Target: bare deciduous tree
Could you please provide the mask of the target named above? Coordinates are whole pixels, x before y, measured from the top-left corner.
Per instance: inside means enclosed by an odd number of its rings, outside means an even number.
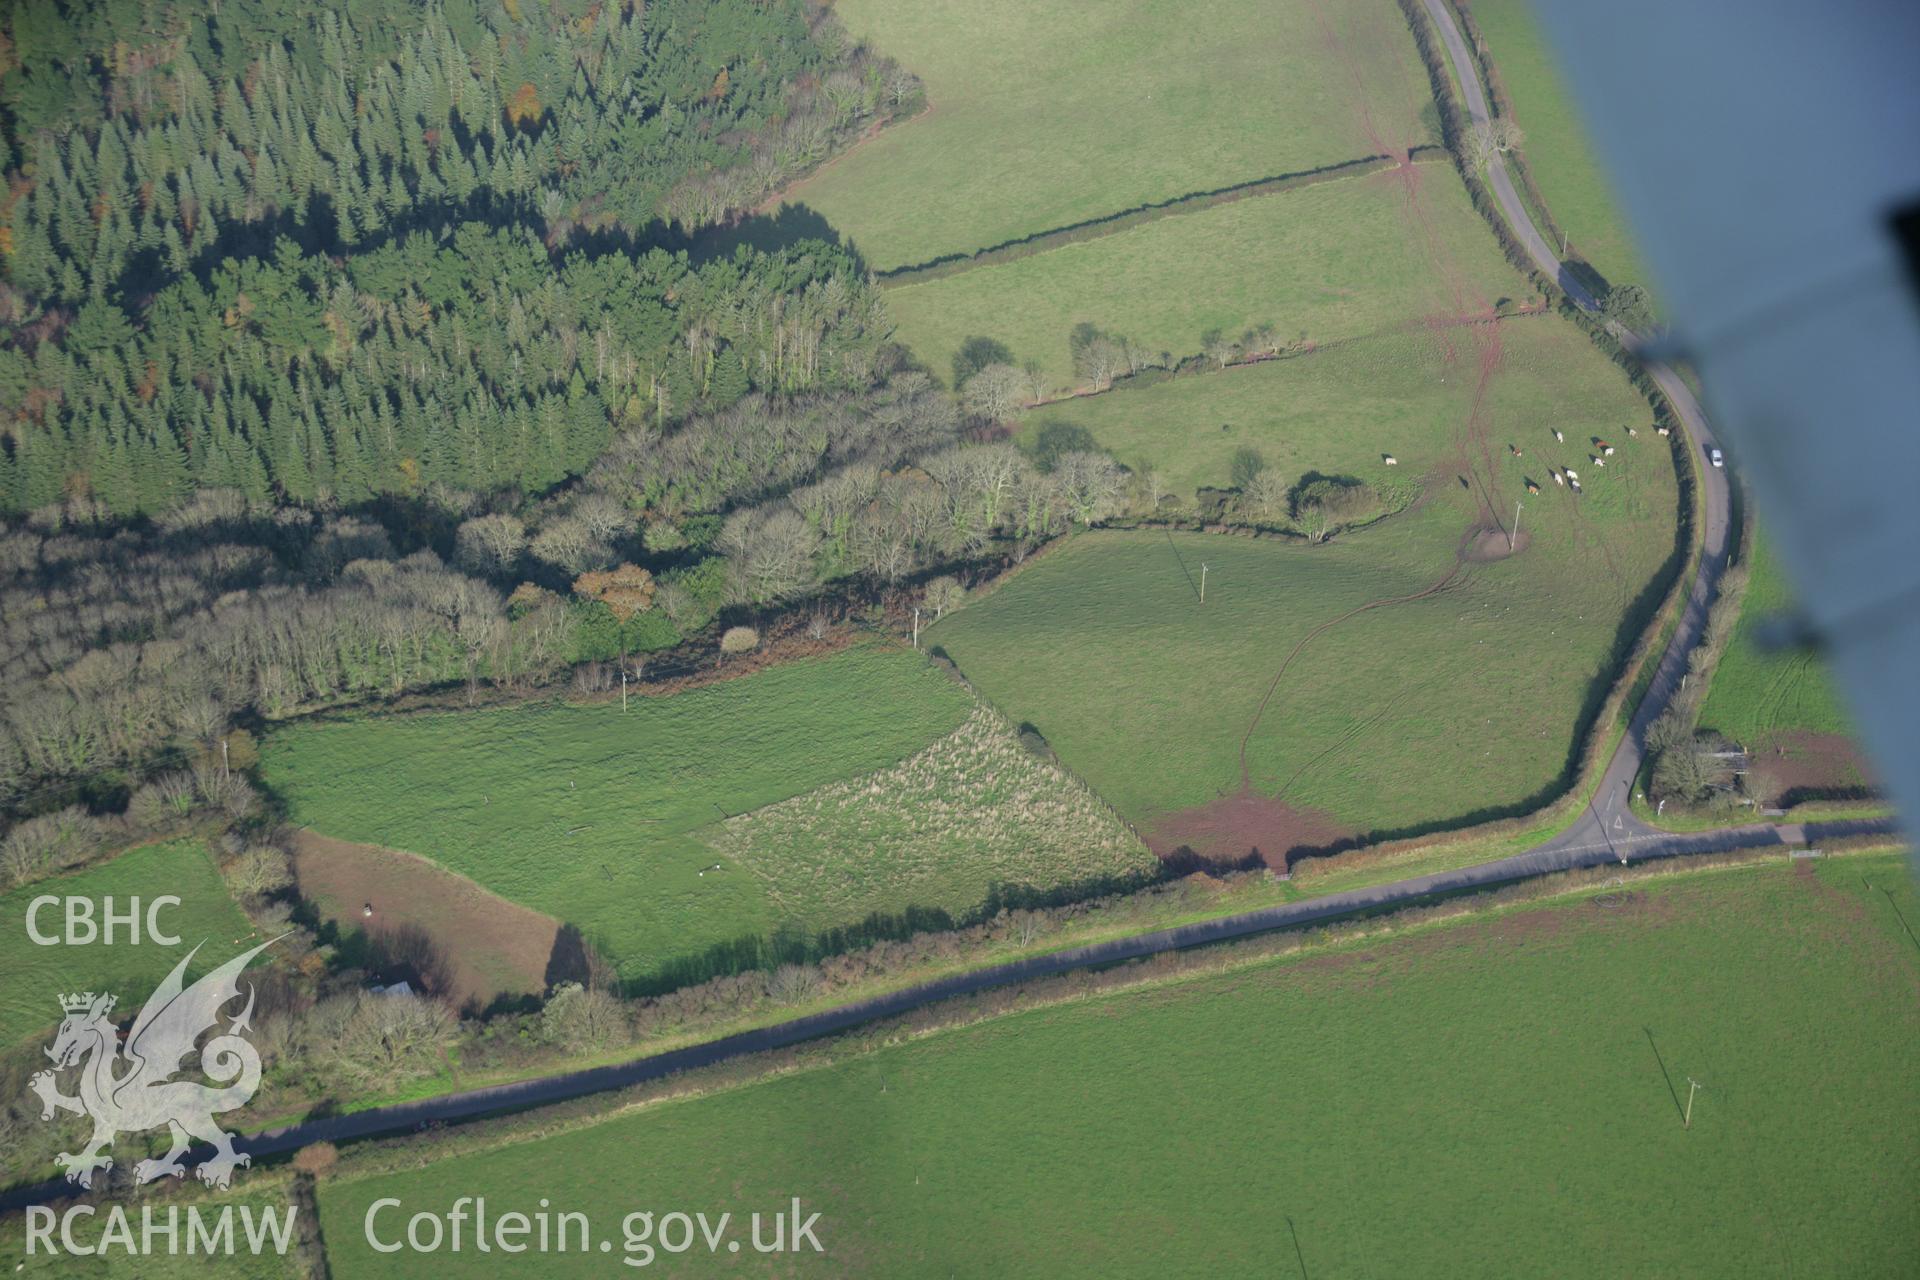
[[[1238,341],[1228,336],[1221,330],[1215,329],[1205,334],[1202,340],[1204,354],[1219,368],[1223,369],[1241,355],[1241,347]]]
[[[524,523],[512,515],[487,515],[461,523],[456,533],[455,561],[462,569],[482,576],[506,578],[514,574],[527,547],[527,538]]]
[[[1524,142],[1524,133],[1514,121],[1506,117],[1498,117],[1481,126],[1476,126],[1469,135],[1469,145],[1472,158],[1477,167],[1485,167],[1495,156],[1518,149]]]
[[[981,418],[996,424],[1006,421],[1019,406],[1026,384],[1025,374],[1006,363],[994,363],[986,366],[973,375],[963,387],[963,399],[968,411]]]
[[[1090,525],[1116,513],[1125,485],[1124,472],[1116,462],[1106,454],[1089,451],[1074,451],[1063,455],[1058,459],[1051,477],[1072,518],[1081,525]]]
[[[729,559],[729,589],[737,599],[762,605],[803,592],[817,583],[815,556],[821,544],[821,533],[789,506],[780,505],[736,511],[724,524],[718,543]]]
[[[559,986],[548,1000],[541,1014],[541,1036],[574,1052],[608,1048],[627,1041],[631,1029],[623,1006],[617,997],[606,991],[571,982]]]
[[[929,580],[924,589],[924,607],[932,613],[932,620],[937,621],[948,611],[958,608],[965,601],[966,591],[956,578],[949,575],[939,575]]]

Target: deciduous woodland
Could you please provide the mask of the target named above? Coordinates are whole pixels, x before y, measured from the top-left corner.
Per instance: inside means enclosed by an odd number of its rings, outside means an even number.
[[[0,286],[0,507],[27,515],[5,532],[4,715],[0,791],[9,805],[133,782],[153,762],[185,763],[241,711],[267,714],[466,679],[524,686],[575,662],[670,646],[729,604],[769,605],[850,573],[889,583],[1011,532],[1035,540],[1107,512],[1120,489],[1118,468],[1090,455],[1044,474],[1006,445],[960,448],[961,414],[889,339],[886,313],[855,256],[828,242],[690,256],[682,234],[727,218],[867,129],[921,105],[914,78],[846,37],[825,9],[792,3],[480,6],[459,1],[416,9],[368,5],[298,14],[275,5],[16,6],[4,31],[5,286]],[[569,588],[576,578],[628,565],[660,580],[631,610]]]

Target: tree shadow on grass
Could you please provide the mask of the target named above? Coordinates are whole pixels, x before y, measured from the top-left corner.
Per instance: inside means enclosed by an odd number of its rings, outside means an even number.
[[[713,980],[754,971],[770,971],[784,964],[809,964],[884,942],[901,942],[922,934],[948,934],[989,922],[1004,912],[1047,909],[1107,896],[1131,893],[1202,870],[1220,871],[1218,864],[1184,866],[1166,862],[1147,871],[1090,877],[1050,887],[996,881],[980,904],[957,913],[941,907],[910,905],[897,912],[874,912],[856,923],[815,932],[784,928],[769,934],[744,935],[668,960],[651,971],[619,982],[620,993],[628,998],[654,996]]]
[[[851,250],[851,246],[821,213],[804,203],[783,205],[775,214],[751,214],[729,224],[712,228],[699,234],[687,245],[690,261],[696,266],[720,259],[730,259],[743,247],[774,254],[805,241],[816,241]]]

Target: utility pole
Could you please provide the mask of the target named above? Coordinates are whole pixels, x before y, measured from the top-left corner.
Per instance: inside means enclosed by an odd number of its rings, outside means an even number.
[[[920,608],[915,606],[913,612],[912,643],[916,651],[918,647],[918,635],[920,628]]]
[[[1510,554],[1513,553],[1520,523],[1523,501],[1516,500],[1516,508],[1515,523],[1508,537]]]
[[[229,753],[229,745],[227,737],[222,737],[220,744],[223,758],[223,781],[230,779]]]
[[[1199,593],[1199,602],[1203,605],[1205,599],[1206,577],[1210,566],[1204,561],[1201,566],[1202,570]]]
[[[1700,1086],[1696,1080],[1689,1076],[1689,1095],[1683,1117],[1683,1129],[1690,1129],[1690,1117],[1695,1094]]]
[[[628,669],[623,665],[621,671],[622,699],[622,709],[624,714],[628,707]]]

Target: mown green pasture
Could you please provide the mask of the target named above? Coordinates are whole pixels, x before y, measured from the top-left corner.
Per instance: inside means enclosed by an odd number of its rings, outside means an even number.
[[[694,1099],[664,1103],[589,1128],[320,1188],[322,1223],[336,1277],[606,1274],[608,1254],[373,1254],[361,1223],[376,1197],[442,1212],[460,1196],[485,1194],[492,1213],[552,1206],[584,1212],[620,1259],[622,1218],[633,1210],[731,1212],[743,1238],[746,1214],[803,1200],[826,1252],[779,1259],[783,1273],[833,1275],[1565,1275],[1910,1274],[1920,1263],[1920,1081],[1911,1047],[1920,1031],[1920,956],[1895,914],[1920,915],[1920,900],[1897,857],[1703,873],[1020,1013]],[[724,1245],[654,1260],[690,1274],[739,1270]],[[1689,1130],[1681,1125],[1689,1078],[1700,1082]]]
[[[1584,718],[1614,677],[1674,548],[1678,495],[1668,443],[1645,427],[1632,439],[1623,430],[1647,410],[1619,373],[1555,317],[1503,322],[1500,362],[1484,393],[1482,432],[1468,427],[1478,389],[1470,334],[1398,338],[1086,400],[1058,410],[1132,465],[1160,467],[1181,484],[1223,483],[1232,448],[1257,447],[1273,466],[1422,485],[1414,508],[1323,544],[1154,531],[1091,533],[1055,550],[928,632],[984,695],[1015,719],[1034,723],[1065,762],[1142,827],[1238,790],[1242,738],[1253,791],[1324,815],[1340,829],[1377,833],[1443,825],[1540,801],[1566,768]],[[1461,562],[1462,541],[1473,527],[1511,527],[1520,502],[1521,553],[1490,563]],[[1362,613],[1319,633],[1274,683],[1283,661],[1309,633],[1367,603],[1410,596],[1447,580],[1439,594]],[[1619,449],[1604,469],[1588,465],[1587,437],[1604,433]],[[1581,497],[1547,479],[1547,466],[1572,464],[1586,483]],[[1197,598],[1202,563],[1208,566],[1204,607]],[[1537,498],[1523,491],[1528,476],[1543,485]]]
[[[1792,586],[1763,534],[1756,532],[1748,553],[1749,580],[1734,636],[1714,671],[1709,693],[1701,709],[1700,724],[1752,747],[1762,747],[1784,732],[1843,735],[1851,732],[1851,721],[1829,671],[1816,653],[1804,649],[1784,651],[1762,647],[1757,632],[1761,625],[1790,611],[1794,604]]]
[[[0,897],[0,972],[7,976],[0,988],[0,1046],[11,1045],[60,1022],[59,995],[90,990],[116,993],[123,1008],[135,1012],[153,988],[192,947],[201,946],[191,972],[204,973],[257,941],[252,925],[235,905],[205,846],[196,839],[183,839],[138,847],[84,870],[19,887]],[[96,924],[102,924],[106,898],[112,896],[116,911],[125,912],[136,896],[141,902],[141,943],[129,945],[122,925],[113,944],[40,946],[29,937],[25,918],[33,899],[45,895],[93,899]],[[146,939],[146,906],[162,895],[176,895],[182,902],[161,911],[156,922],[181,940],[178,947],[157,946]],[[56,905],[42,910],[36,921],[42,934],[64,933],[63,907]]]
[[[729,817],[895,763],[959,725],[972,703],[965,691],[910,651],[869,645],[666,696],[578,705],[559,703],[301,724],[271,735],[263,750],[262,775],[286,800],[292,820],[332,836],[421,853],[507,897],[577,926],[628,978],[649,974],[667,962],[740,937],[767,934],[779,925],[754,879],[715,855],[697,832]],[[845,857],[872,857],[872,850],[847,850]]]
[[[1567,234],[1571,253],[1586,260],[1613,284],[1636,283],[1657,294],[1657,286],[1637,247],[1576,105],[1555,61],[1555,56],[1533,11],[1533,0],[1472,0],[1470,10],[1486,42],[1486,53],[1500,77],[1526,139],[1522,148],[1527,165],[1556,222]]]
[[[849,29],[924,77],[931,110],[860,145],[789,194],[789,201],[817,209],[881,270],[968,252],[1150,203],[1340,162],[1437,140],[1432,104],[1410,35],[1392,0],[1290,0],[1277,4],[1243,0],[1127,0],[1094,8],[995,0],[842,0],[834,9]]]
[[[1341,344],[1300,357],[1243,366],[1044,405],[1022,415],[1016,439],[1032,449],[1048,429],[1083,429],[1094,444],[1136,471],[1154,470],[1164,490],[1191,504],[1198,488],[1231,486],[1236,456],[1249,448],[1292,480],[1312,470],[1385,482],[1410,480],[1456,456],[1453,434],[1471,411],[1476,378],[1471,355],[1485,328],[1459,327],[1440,333],[1417,327],[1405,332]],[[1509,318],[1500,325],[1501,365],[1494,383],[1490,440],[1500,465],[1550,486],[1543,464],[1572,465],[1588,479],[1587,502],[1611,504],[1613,468],[1591,469],[1584,465],[1593,435],[1625,446],[1627,426],[1646,419],[1646,406],[1615,369],[1578,331],[1553,316]],[[1635,448],[1657,450],[1658,438],[1643,430]],[[1396,469],[1383,466],[1386,453],[1399,459]],[[1564,445],[1552,439],[1555,426],[1567,437]],[[1507,452],[1510,443],[1524,452],[1518,459]]]
[[[1335,180],[1159,219],[1026,257],[890,288],[885,298],[901,339],[945,378],[955,353],[969,338],[986,337],[1006,345],[1017,364],[1037,363],[1060,390],[1081,384],[1070,357],[1069,335],[1083,321],[1179,359],[1200,352],[1209,329],[1237,337],[1253,326],[1272,325],[1280,339],[1322,344],[1419,323],[1423,318],[1485,308],[1501,297],[1525,298],[1526,282],[1508,266],[1452,170],[1440,162],[1416,164],[1421,222],[1410,212],[1404,175],[1389,171]],[[1435,268],[1441,260],[1466,289],[1455,297]]]

